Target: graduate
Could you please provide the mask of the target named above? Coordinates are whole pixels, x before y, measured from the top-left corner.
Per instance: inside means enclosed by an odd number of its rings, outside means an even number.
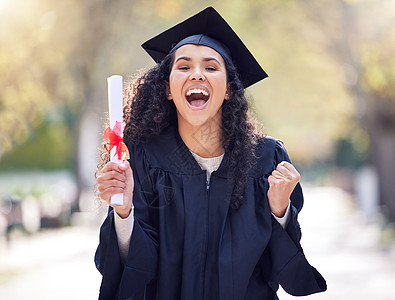
[[[280,284],[290,295],[300,296],[325,291],[327,283],[317,270],[309,264],[300,245],[301,232],[297,217],[303,205],[303,196],[298,172],[291,163],[283,143],[279,140],[264,135],[259,126],[249,115],[244,89],[268,76],[237,35],[213,7],[204,10],[147,41],[142,46],[158,64],[128,85],[124,115],[125,122],[124,139],[130,153],[130,160],[119,165],[108,161],[108,154],[103,156],[96,175],[98,196],[109,204],[111,195],[123,193],[123,205],[110,205],[107,217],[101,226],[100,241],[95,257],[96,266],[102,275],[99,299],[238,300],[267,300],[278,299],[276,293]]]

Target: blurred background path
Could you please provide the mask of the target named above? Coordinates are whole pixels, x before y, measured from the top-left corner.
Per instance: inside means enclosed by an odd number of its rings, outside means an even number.
[[[363,215],[356,207],[351,196],[338,188],[332,187],[305,187],[305,205],[299,217],[302,229],[302,245],[310,263],[320,271],[327,281],[328,288],[327,292],[306,297],[306,299],[323,300],[338,300],[342,299],[363,300],[395,300],[395,245],[382,246],[382,232],[376,223],[367,224]],[[283,300],[296,299],[293,297],[280,292],[279,297]]]
[[[347,299],[370,300],[395,300],[395,295],[393,285],[395,281],[395,246],[385,248],[380,247],[380,231],[377,225],[366,224],[363,217],[356,209],[350,196],[338,188],[328,187],[305,187],[305,205],[300,216],[303,235],[302,240],[305,252],[309,260],[327,279],[328,289],[326,293],[309,296],[305,299],[320,299],[330,300]],[[93,258],[98,241],[99,220],[95,223],[42,231],[30,237],[20,236],[10,241],[8,248],[1,242],[0,261],[0,300],[14,300],[37,299],[41,300],[92,299],[97,299],[101,277],[94,267]],[[280,291],[280,299],[289,300],[294,298]],[[103,218],[98,214],[97,219]]]
[[[93,258],[98,242],[98,235],[99,225],[82,225],[44,230],[31,236],[19,236],[10,241],[7,247],[2,240],[0,254],[0,300],[16,300],[29,299],[40,300],[93,299],[97,299],[101,277],[94,264]]]

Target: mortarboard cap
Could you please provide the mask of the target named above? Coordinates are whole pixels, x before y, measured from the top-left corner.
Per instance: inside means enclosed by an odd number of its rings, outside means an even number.
[[[241,40],[228,24],[213,7],[208,7],[195,15],[174,26],[145,42],[142,46],[149,55],[157,62],[162,61],[166,55],[185,44],[193,44],[209,46],[221,54],[225,61],[234,65],[238,71],[241,80],[245,88],[267,77],[268,76]]]

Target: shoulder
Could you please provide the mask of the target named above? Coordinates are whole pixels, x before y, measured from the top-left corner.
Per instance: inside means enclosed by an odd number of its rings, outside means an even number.
[[[260,139],[256,147],[255,156],[256,154],[256,163],[251,173],[251,176],[256,177],[261,177],[265,175],[269,174],[276,168],[277,164],[284,160],[290,161],[285,147],[283,141],[270,136],[265,136]]]

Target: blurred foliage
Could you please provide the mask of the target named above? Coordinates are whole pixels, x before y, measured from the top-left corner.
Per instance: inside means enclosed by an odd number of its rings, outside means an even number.
[[[313,20],[307,18],[302,6],[296,1],[268,1],[268,5],[263,5],[257,0],[253,6],[246,6],[249,10],[241,24],[250,23],[243,36],[255,55],[269,75],[263,82],[252,87],[249,91],[253,98],[256,114],[263,123],[268,134],[283,139],[293,159],[307,164],[330,157],[333,153],[334,144],[337,139],[346,137],[352,126],[353,103],[338,74],[339,66],[327,50],[325,42],[325,33],[318,29]]]
[[[20,170],[24,171],[29,170],[46,170],[67,169],[71,169],[71,156],[72,152],[71,145],[71,133],[66,123],[62,122],[51,123],[49,122],[42,122],[35,130],[31,132],[31,135],[26,142],[14,148],[5,154],[0,161],[0,171],[11,171]]]
[[[395,59],[394,55],[395,51],[395,37],[393,38],[392,45],[388,42],[387,37],[385,43],[382,41],[365,49],[364,56],[364,62],[366,67],[364,76],[366,88],[378,94],[379,98],[392,100],[395,104]]]
[[[269,78],[249,89],[256,115],[263,122],[268,134],[284,139],[293,159],[307,164],[337,156],[344,158],[348,152],[352,161],[356,152],[362,160],[366,155],[369,143],[368,135],[358,125],[358,111],[364,100],[355,101],[352,86],[363,79],[363,89],[375,94],[386,112],[393,116],[394,104],[394,48],[387,45],[394,41],[393,25],[385,21],[395,17],[394,6],[390,1],[371,0],[351,1],[335,0],[326,2],[307,0],[224,0],[210,1],[158,0],[111,1],[107,0],[65,1],[35,0],[0,0],[0,16],[2,23],[0,30],[0,169],[23,166],[53,168],[72,166],[76,161],[80,116],[90,111],[96,114],[98,123],[102,122],[106,105],[106,77],[112,74],[127,75],[154,64],[140,47],[141,42],[209,5],[213,5],[229,22],[269,74]],[[56,124],[47,121],[52,111],[66,109],[70,112],[69,119]],[[351,12],[347,17],[359,26],[357,31],[342,21],[345,12]],[[352,48],[342,48],[342,35],[346,30]],[[360,62],[359,68],[346,58],[348,51]],[[54,155],[41,150],[52,146]],[[384,9],[385,17],[375,20]],[[373,28],[380,28],[381,38]],[[375,18],[366,18],[371,12]]]
[[[373,95],[374,106],[382,127],[387,131],[395,132],[395,55],[395,23],[390,35],[383,37],[384,40],[377,41],[377,44],[367,46],[363,54],[364,69],[363,80],[364,87]]]
[[[361,152],[350,139],[340,139],[336,141],[334,161],[336,165],[345,168],[357,168],[361,166],[366,159],[366,152]]]

